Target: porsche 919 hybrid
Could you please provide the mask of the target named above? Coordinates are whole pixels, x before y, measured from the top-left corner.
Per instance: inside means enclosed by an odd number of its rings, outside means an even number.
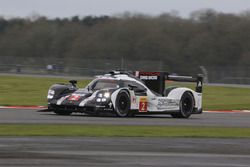
[[[113,113],[120,117],[132,116],[136,114],[170,114],[175,118],[188,118],[192,114],[198,114],[202,113],[202,76],[198,75],[195,77],[170,75],[165,72],[147,72],[137,71],[133,73],[122,71],[111,71],[110,73],[98,76],[84,88],[77,88],[77,80],[71,80],[69,84],[58,84],[52,85],[49,89],[47,97],[48,101],[48,110],[52,111],[60,115],[69,115],[74,112],[84,113],[91,115],[98,115],[101,113],[106,112]],[[165,87],[166,80],[186,82],[196,82],[196,89],[194,90],[184,87]]]

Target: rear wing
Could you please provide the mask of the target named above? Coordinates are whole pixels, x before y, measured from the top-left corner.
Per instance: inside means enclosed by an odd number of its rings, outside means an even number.
[[[200,74],[194,77],[195,76],[185,76],[171,75],[166,72],[150,72],[136,71],[135,74],[136,77],[145,82],[146,86],[150,89],[162,95],[165,89],[165,84],[166,80],[170,81],[183,82],[195,82],[196,84],[196,86],[195,91],[198,93],[202,93],[203,80],[203,76]]]

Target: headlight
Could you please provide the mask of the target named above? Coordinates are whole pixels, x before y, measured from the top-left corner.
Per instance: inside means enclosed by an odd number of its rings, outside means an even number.
[[[104,92],[106,93],[101,93],[97,94],[98,99],[99,98],[104,98],[102,97],[109,98],[110,97],[110,93],[108,92]]]
[[[97,98],[96,101],[99,102],[106,102],[107,100],[107,98]]]
[[[55,91],[53,90],[49,90],[48,92],[47,99],[52,99],[54,97],[55,93]]]
[[[104,93],[104,97],[107,98],[111,97],[110,96],[110,94],[111,93],[108,92]]]
[[[97,94],[97,97],[96,101],[99,102],[104,102],[108,101],[108,100],[110,97],[110,93],[108,92],[102,93],[104,92]]]

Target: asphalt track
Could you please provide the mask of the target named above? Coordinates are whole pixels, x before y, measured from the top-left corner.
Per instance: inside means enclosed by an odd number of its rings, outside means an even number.
[[[92,138],[87,137],[81,138],[58,138],[38,137],[28,138],[30,137],[14,138],[5,137],[0,139],[0,166],[36,166],[40,167],[45,166],[56,166],[61,167],[72,166],[105,167],[103,166],[116,167],[147,167],[151,166],[158,167],[168,166],[175,167],[244,167],[249,167],[250,161],[250,139],[208,139],[178,138]]]
[[[225,139],[203,138],[151,138],[103,137],[99,138],[95,137],[0,137],[0,166],[11,166],[15,167],[24,166],[35,166],[39,167],[46,166],[54,166],[58,167],[75,166],[101,167],[105,166],[114,167],[147,167],[152,166],[161,167],[165,166],[178,167],[249,167],[250,161],[250,139]],[[125,125],[153,125],[202,126],[242,127],[250,127],[250,113],[204,113],[200,115],[194,115],[189,119],[174,119],[167,115],[162,115],[138,116],[131,118],[119,118],[107,116],[105,117],[92,117],[81,114],[74,114],[71,116],[59,116],[49,112],[37,112],[37,110],[27,109],[0,109],[0,124],[9,123],[54,124],[102,124]]]
[[[204,113],[200,115],[193,115],[188,119],[175,119],[168,115],[143,115],[127,118],[119,118],[110,116],[98,117],[93,117],[82,114],[74,114],[70,116],[61,116],[57,115],[52,112],[37,112],[37,110],[29,109],[0,109],[0,123],[10,123],[43,124],[100,124],[123,125],[162,125],[185,126],[214,126],[221,127],[250,127],[250,113]]]

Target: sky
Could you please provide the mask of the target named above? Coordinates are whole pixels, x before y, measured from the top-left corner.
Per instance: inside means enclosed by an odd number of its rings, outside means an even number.
[[[15,17],[26,17],[38,14],[44,16],[51,18],[60,17],[60,18],[76,16],[77,15],[81,16],[81,17],[89,15],[97,16],[104,15],[113,15],[120,14],[124,12],[141,13],[155,16],[165,12],[165,13],[174,11],[178,11],[179,15],[183,17],[188,17],[191,12],[196,11],[202,9],[206,9],[210,8],[215,10],[219,12],[230,13],[239,13],[243,11],[250,10],[250,0],[0,0],[0,15],[8,18]]]

